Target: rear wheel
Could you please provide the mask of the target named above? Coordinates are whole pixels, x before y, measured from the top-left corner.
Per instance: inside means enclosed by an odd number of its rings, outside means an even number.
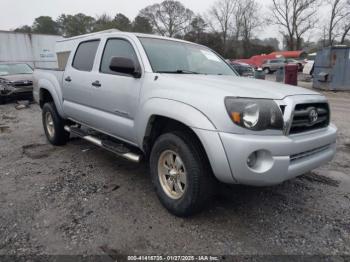
[[[66,131],[64,130],[65,120],[61,118],[56,109],[55,105],[51,102],[52,103],[48,103],[44,104],[42,111],[42,120],[44,128],[45,133],[48,140],[51,144],[58,146],[64,145],[68,142],[70,134]]]
[[[269,68],[264,68],[263,70],[265,74],[270,74],[270,72],[271,72]]]
[[[152,180],[158,196],[162,204],[174,215],[184,217],[192,215],[198,212],[203,208],[210,198],[212,194],[215,181],[212,175],[211,169],[206,156],[198,142],[191,133],[187,132],[176,131],[162,135],[157,139],[152,149],[150,159],[150,165]]]

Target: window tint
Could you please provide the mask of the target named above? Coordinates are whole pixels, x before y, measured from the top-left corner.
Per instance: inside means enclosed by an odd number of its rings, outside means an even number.
[[[132,46],[127,40],[117,39],[111,39],[107,41],[103,55],[100,68],[100,72],[104,73],[113,74],[121,74],[119,73],[114,72],[109,68],[112,57],[120,57],[127,58],[133,60],[135,65],[137,66],[138,64],[138,60],[135,52],[133,47]]]
[[[99,40],[95,40],[95,41],[84,42],[80,44],[76,52],[73,63],[73,67],[79,70],[84,71],[91,71],[93,67],[94,61],[98,47],[100,41]]]

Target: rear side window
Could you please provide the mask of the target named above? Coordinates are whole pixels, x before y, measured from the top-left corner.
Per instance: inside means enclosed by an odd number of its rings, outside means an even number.
[[[90,71],[92,70],[96,54],[100,41],[98,40],[93,40],[95,41],[83,42],[78,46],[73,62],[72,66],[77,69],[83,71]]]
[[[64,71],[66,67],[69,57],[71,52],[67,51],[68,52],[59,52],[57,53],[58,67],[59,70]]]
[[[116,74],[120,75],[120,73],[118,73],[111,71],[109,67],[112,57],[121,57],[130,59],[134,61],[135,66],[139,65],[138,61],[137,56],[132,45],[126,40],[120,39],[109,39],[106,44],[102,59],[100,68],[100,72],[110,74]]]

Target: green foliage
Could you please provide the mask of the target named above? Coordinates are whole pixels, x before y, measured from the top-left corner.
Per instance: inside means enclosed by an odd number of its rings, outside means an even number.
[[[94,28],[95,20],[93,17],[85,15],[86,14],[78,13],[80,14],[72,15],[68,15],[62,14],[57,20],[58,26],[59,24],[60,31],[63,36],[70,37],[85,34],[92,32]]]
[[[26,25],[23,26],[15,29],[14,31],[20,33],[30,33],[28,34],[32,33],[32,28],[30,26]]]
[[[132,25],[130,20],[124,15],[120,13],[119,13],[115,16],[114,21],[116,28],[122,31],[128,32],[132,31]]]
[[[134,21],[132,25],[134,33],[135,32],[142,33],[146,33],[151,34],[153,33],[153,29],[150,23],[149,19],[146,18],[141,16],[137,16]]]
[[[206,34],[205,33],[206,29],[208,25],[200,15],[197,15],[197,16],[193,18],[191,22],[189,27],[189,31],[185,34],[184,38],[189,41],[194,42],[200,43],[203,42],[203,39]]]
[[[112,18],[106,14],[102,14],[102,15],[97,17],[93,26],[93,32],[103,31],[106,30],[111,29],[115,29],[116,27],[116,26]]]
[[[51,17],[47,16],[41,16],[37,18],[36,18],[33,24],[32,28],[32,32],[34,33],[47,34],[51,34],[55,35],[59,34],[59,28],[57,22],[54,21]]]

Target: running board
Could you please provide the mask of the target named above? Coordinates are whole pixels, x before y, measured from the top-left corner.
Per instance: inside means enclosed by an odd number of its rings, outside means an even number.
[[[107,150],[117,155],[118,156],[133,162],[137,163],[141,161],[142,156],[139,154],[131,152],[131,151],[128,147],[121,143],[119,144],[114,142],[110,140],[102,140],[86,133],[82,130],[80,128],[65,126],[64,129],[68,132],[77,136],[85,140],[90,142],[95,145]]]

